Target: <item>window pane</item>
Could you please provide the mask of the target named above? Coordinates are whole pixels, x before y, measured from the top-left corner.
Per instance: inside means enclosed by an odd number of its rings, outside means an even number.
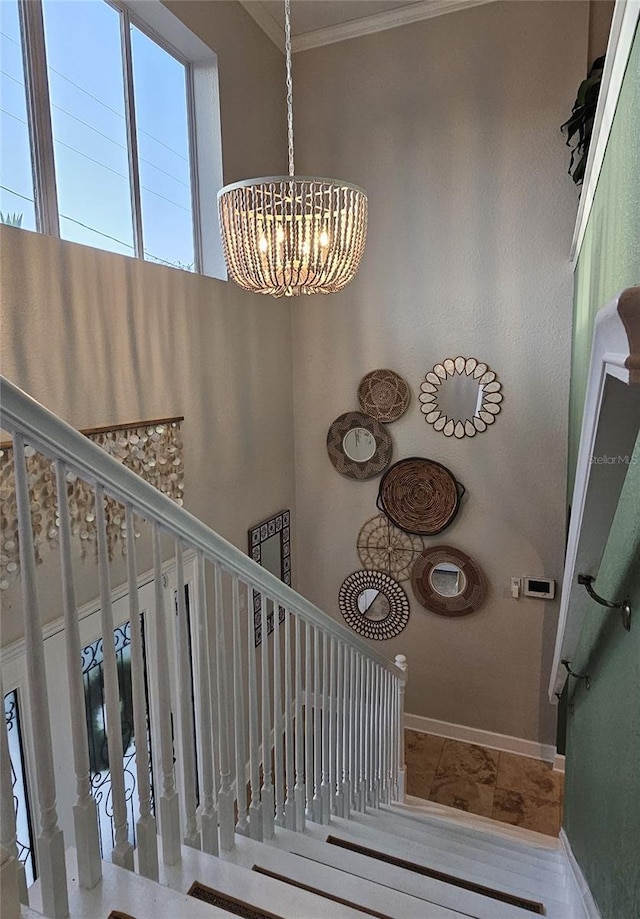
[[[16,842],[18,853],[18,859],[24,864],[27,887],[32,885],[37,877],[31,815],[21,730],[19,704],[17,690],[13,690],[4,696],[4,712],[7,731],[12,788],[16,820]]]
[[[119,13],[102,0],[43,0],[45,30],[61,234],[62,238],[129,255],[134,254],[125,112]]]
[[[131,32],[136,118],[145,258],[194,271],[194,256],[186,83],[185,67],[136,28],[132,27]]]
[[[36,230],[33,183],[31,163],[23,64],[17,0],[0,0],[0,211],[2,215],[2,222],[13,223],[32,230]]]

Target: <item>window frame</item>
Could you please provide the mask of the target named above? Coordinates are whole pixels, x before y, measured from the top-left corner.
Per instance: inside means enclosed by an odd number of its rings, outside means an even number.
[[[217,192],[223,185],[222,152],[217,55],[194,34],[158,0],[102,0],[114,9],[120,17],[120,31],[134,252],[132,257],[155,264],[153,259],[145,258],[131,37],[131,25],[135,27],[185,68],[185,99],[187,115],[194,272],[227,281],[227,275],[217,218]],[[61,238],[44,19],[42,0],[17,0],[20,25],[37,232]],[[214,214],[216,219],[203,224],[203,215]]]

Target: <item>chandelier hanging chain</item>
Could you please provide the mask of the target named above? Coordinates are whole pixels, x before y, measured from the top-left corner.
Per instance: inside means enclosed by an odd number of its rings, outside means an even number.
[[[285,0],[285,41],[286,63],[286,79],[287,95],[286,99],[287,109],[288,143],[288,153],[289,175],[293,177],[295,173],[294,166],[294,140],[293,129],[292,72],[291,23],[291,11],[290,6],[291,0]]]

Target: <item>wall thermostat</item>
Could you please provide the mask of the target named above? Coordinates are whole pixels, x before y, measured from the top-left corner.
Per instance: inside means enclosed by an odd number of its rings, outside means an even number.
[[[528,577],[523,577],[523,583],[524,587],[523,592],[525,596],[543,599],[553,599],[555,595],[555,581],[552,579]]]

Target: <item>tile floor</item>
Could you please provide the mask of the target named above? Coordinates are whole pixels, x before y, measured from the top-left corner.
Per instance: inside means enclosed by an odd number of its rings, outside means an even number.
[[[553,770],[550,764],[528,757],[517,755],[414,731],[405,730],[405,751],[407,770],[407,790],[408,794],[548,835],[558,836],[561,824],[563,785],[564,775]]]

